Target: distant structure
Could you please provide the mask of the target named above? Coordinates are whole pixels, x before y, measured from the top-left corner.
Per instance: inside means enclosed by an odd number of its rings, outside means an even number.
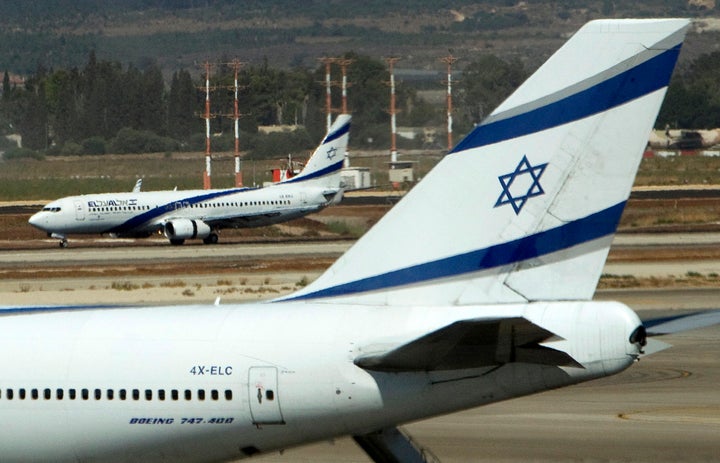
[[[459,59],[451,55],[441,58],[441,61],[447,65],[447,76],[446,80],[447,86],[447,149],[449,153],[453,146],[452,117],[452,65]]]
[[[234,144],[235,186],[239,187],[243,186],[242,169],[242,160],[240,156],[239,143],[239,119],[241,115],[239,111],[239,71],[245,63],[236,59],[228,63],[220,63],[222,64],[229,65],[234,72],[234,82],[232,86],[221,87],[234,91],[233,108],[231,114],[215,113],[211,112],[211,92],[219,87],[211,86],[211,72],[213,64],[206,61],[204,65],[205,86],[201,88],[205,91],[205,107],[203,112],[200,117],[205,120],[206,137],[205,150],[205,170],[203,176],[203,189],[211,189],[212,165],[211,136],[211,119],[216,116],[230,117],[234,122]]]
[[[347,67],[355,61],[353,59],[345,58],[338,58],[336,61],[339,65],[341,69],[342,81],[341,87],[342,93],[342,106],[341,108],[342,114],[348,114],[347,97],[347,90],[350,85],[347,79]]]
[[[397,57],[389,57],[384,60],[388,63],[389,68],[390,80],[389,84],[390,86],[390,104],[389,113],[391,117],[391,163],[397,162],[397,154],[396,137],[397,133],[396,118],[397,109],[396,111],[395,83],[394,70],[394,65],[400,59]],[[391,169],[393,168],[391,164]]]
[[[331,65],[338,62],[338,58],[330,57],[324,57],[319,59],[325,66],[325,78],[324,82],[326,91],[326,102],[325,106],[326,118],[326,132],[329,132],[330,128],[332,124],[332,112],[334,112],[332,106],[331,91],[331,87],[336,83],[331,80]]]
[[[243,187],[242,170],[242,162],[239,149],[239,120],[240,116],[238,98],[239,91],[238,76],[240,69],[244,63],[241,62],[235,58],[230,64],[234,71],[234,100],[232,117],[234,122],[234,148],[235,182],[236,187]]]
[[[205,64],[205,110],[203,116],[206,124],[206,139],[205,162],[205,170],[203,176],[203,185],[204,189],[211,189],[211,154],[210,121],[211,117],[210,92],[211,89],[210,84],[210,74],[211,64],[206,61]]]
[[[389,84],[390,88],[390,104],[389,113],[391,117],[391,159],[389,163],[389,180],[394,189],[399,189],[400,185],[410,183],[414,181],[414,162],[410,161],[398,161],[396,140],[397,136],[397,131],[396,116],[397,112],[396,105],[396,94],[394,68],[395,63],[400,60],[398,57],[389,57],[384,60],[388,63],[390,78]]]

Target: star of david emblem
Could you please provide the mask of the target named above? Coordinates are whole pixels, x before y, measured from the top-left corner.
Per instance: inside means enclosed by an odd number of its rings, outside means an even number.
[[[337,150],[335,147],[331,147],[327,152],[327,159],[332,159],[335,157]]]
[[[499,176],[498,178],[503,190],[498,199],[494,207],[498,207],[510,203],[517,216],[526,203],[528,199],[533,197],[543,195],[544,191],[540,183],[540,179],[546,168],[548,163],[531,166],[525,154],[513,172]]]

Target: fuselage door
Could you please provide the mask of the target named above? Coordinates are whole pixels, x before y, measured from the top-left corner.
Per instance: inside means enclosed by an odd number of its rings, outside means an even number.
[[[84,211],[83,202],[81,201],[74,201],[75,215],[77,221],[81,221],[85,220],[85,215]]]
[[[278,388],[278,375],[277,368],[273,367],[251,367],[249,370],[249,379],[248,383],[250,408],[253,424],[258,425],[281,424],[285,424],[280,408]]]

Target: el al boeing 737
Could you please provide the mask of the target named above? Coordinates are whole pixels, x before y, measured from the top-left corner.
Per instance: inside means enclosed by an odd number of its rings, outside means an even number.
[[[242,228],[272,225],[307,215],[341,200],[343,192],[339,181],[348,141],[351,116],[344,114],[338,117],[301,172],[296,176],[265,188],[237,188],[216,190],[164,191],[141,192],[138,184],[132,192],[96,194],[67,197],[51,202],[29,219],[30,224],[59,240],[61,247],[67,247],[67,236],[71,234],[109,234],[116,237],[146,237],[161,231],[173,245],[183,244],[186,239],[202,239],[207,244],[217,243],[218,239],[217,231],[223,228]]]
[[[4,462],[221,462],[349,435],[377,462],[423,462],[422,455],[397,427],[410,422],[616,374],[632,365],[650,347],[649,332],[632,309],[619,303],[591,300],[689,23],[684,19],[594,21],[584,26],[318,279],[296,292],[269,302],[239,305],[144,307],[6,307],[0,311],[0,459]]]

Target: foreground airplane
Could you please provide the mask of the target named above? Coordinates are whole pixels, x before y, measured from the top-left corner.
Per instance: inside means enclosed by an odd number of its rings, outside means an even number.
[[[67,234],[110,234],[117,237],[146,237],[161,230],[173,245],[183,244],[186,239],[202,239],[207,244],[217,243],[218,239],[217,231],[223,228],[241,228],[265,226],[291,220],[320,210],[341,200],[343,191],[340,184],[340,174],[348,141],[351,115],[339,115],[322,142],[315,151],[302,171],[296,176],[265,188],[238,188],[217,190],[163,191],[141,192],[139,181],[132,192],[82,195],[62,198],[47,205],[28,220],[30,224],[60,240],[60,247],[67,247]]]
[[[540,69],[435,167],[432,172],[316,281],[295,293],[265,304],[108,308],[94,307],[7,307],[0,317],[0,461],[216,462],[230,460],[351,434],[376,462],[422,462],[422,455],[396,426],[412,421],[615,374],[630,366],[643,352],[648,332],[634,312],[622,303],[591,300],[651,128],[662,101],[688,25],[686,20],[602,20],[587,24]],[[658,332],[673,331],[673,321],[657,328]]]

